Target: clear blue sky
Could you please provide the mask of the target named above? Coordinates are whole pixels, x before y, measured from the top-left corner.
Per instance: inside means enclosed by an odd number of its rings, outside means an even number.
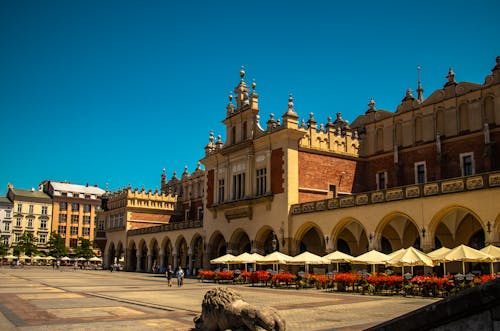
[[[375,99],[377,108],[394,111],[409,87],[416,89],[416,66],[421,65],[425,96],[443,86],[449,65],[454,68],[457,80],[483,83],[500,52],[500,4],[498,0],[476,1],[244,1],[114,1],[2,0],[0,4],[0,98],[1,130],[0,194],[5,194],[8,181],[20,188],[30,188],[45,179],[66,180],[81,184],[95,184],[115,190],[126,185],[155,189],[159,184],[162,169],[166,168],[169,178],[175,169],[179,175],[185,166],[192,172],[203,155],[210,131],[224,135],[223,121],[229,91],[238,83],[240,66],[245,65],[248,83],[255,78],[260,96],[261,120],[266,122],[270,112],[280,116],[286,111],[288,94],[293,92],[296,110],[302,118],[313,112],[320,123],[339,112],[350,122],[365,112],[370,96]]]

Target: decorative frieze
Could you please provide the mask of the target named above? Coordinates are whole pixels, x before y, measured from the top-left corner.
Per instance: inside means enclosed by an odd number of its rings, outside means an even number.
[[[466,186],[468,190],[472,190],[476,189],[483,188],[484,184],[483,177],[480,176],[476,176],[478,177],[467,178],[466,182]]]
[[[464,181],[462,180],[455,180],[451,181],[447,181],[442,183],[441,188],[442,193],[450,193],[462,191],[464,190]]]
[[[397,189],[395,190],[388,190],[386,193],[386,200],[389,201],[399,200],[404,198],[403,191],[402,189]]]
[[[412,198],[419,197],[420,195],[420,187],[418,186],[411,186],[406,188],[406,198]]]
[[[439,187],[438,183],[430,183],[432,184],[428,184],[424,185],[424,195],[426,196],[435,195],[439,193]]]
[[[371,199],[372,203],[375,203],[384,202],[384,196],[383,192],[375,192],[371,194]]]
[[[330,199],[327,204],[328,208],[328,209],[332,209],[339,208],[339,200],[337,199]]]
[[[354,204],[355,200],[353,196],[350,196],[346,197],[340,198],[340,207],[350,207],[354,206]]]
[[[364,205],[368,203],[368,195],[366,194],[361,194],[356,196],[356,205]]]
[[[489,177],[489,186],[492,187],[500,186],[500,173],[496,173],[494,174],[490,174]]]

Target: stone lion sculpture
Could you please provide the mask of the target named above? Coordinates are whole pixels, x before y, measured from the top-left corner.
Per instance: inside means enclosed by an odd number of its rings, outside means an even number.
[[[274,309],[267,307],[256,307],[244,301],[238,293],[228,288],[216,288],[208,291],[204,296],[202,303],[202,314],[194,318],[194,322],[197,329],[203,331],[234,330],[256,331],[260,328],[270,331],[282,331],[286,330],[285,322]]]

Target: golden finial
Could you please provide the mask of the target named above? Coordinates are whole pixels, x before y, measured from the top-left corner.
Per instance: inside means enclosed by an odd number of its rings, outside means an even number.
[[[243,79],[245,75],[245,72],[243,64],[241,67],[240,74],[241,79]]]
[[[256,86],[255,79],[253,79],[252,82],[252,89],[255,90]]]

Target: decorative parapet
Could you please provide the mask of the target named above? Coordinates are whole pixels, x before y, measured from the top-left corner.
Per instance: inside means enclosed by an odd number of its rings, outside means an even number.
[[[128,236],[141,235],[153,233],[181,230],[193,228],[199,228],[203,227],[203,220],[190,220],[188,221],[178,222],[174,222],[158,226],[142,228],[138,229],[130,230],[127,233]]]
[[[307,202],[299,204],[295,204],[291,206],[291,214],[295,215],[320,211],[347,208],[366,205],[401,200],[456,193],[482,189],[500,187],[500,172],[496,172],[479,175],[449,179],[423,184],[416,184],[385,190],[371,192],[367,192],[330,199]]]

